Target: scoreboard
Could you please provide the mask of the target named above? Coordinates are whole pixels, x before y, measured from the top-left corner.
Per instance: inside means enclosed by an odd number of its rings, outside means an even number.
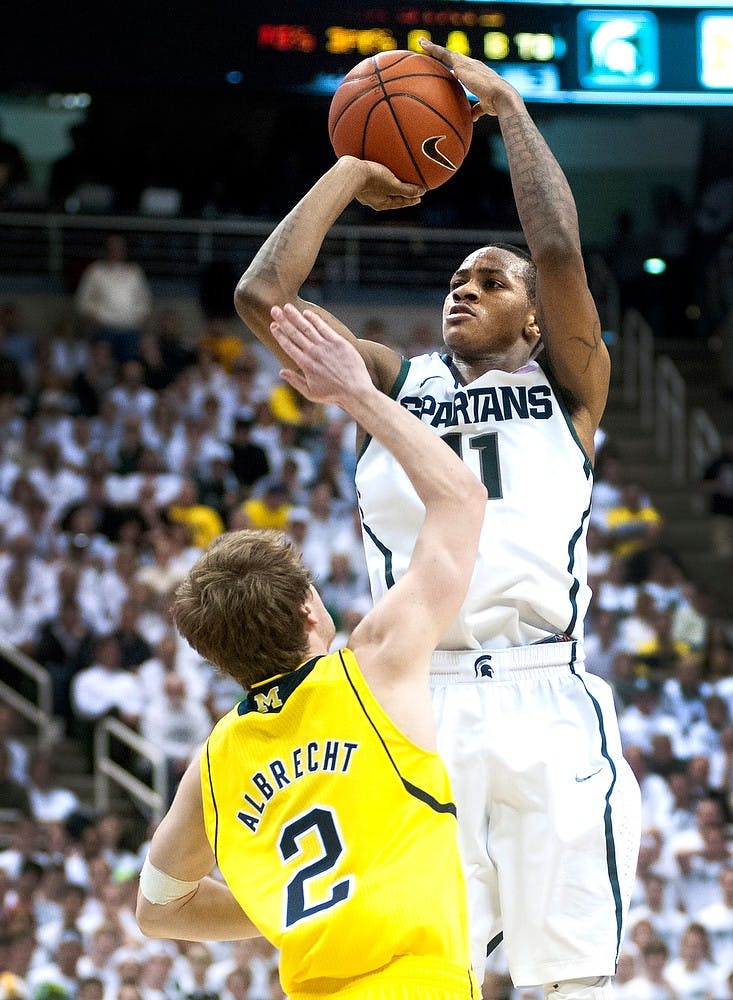
[[[733,105],[733,4],[651,3],[511,2],[424,2],[306,3],[290,0],[280,6],[271,3],[252,24],[247,46],[250,58],[227,72],[230,84],[256,85],[259,79],[280,90],[316,94],[332,94],[345,72],[366,56],[390,49],[420,50],[418,39],[422,34],[451,49],[482,60],[513,84],[528,101],[617,105]]]
[[[366,56],[390,49],[418,49],[418,39],[423,33],[439,43],[482,60],[514,84],[527,101],[582,104],[733,105],[733,0],[725,2],[588,0],[348,0],[213,0],[177,0],[174,5],[146,0],[125,0],[125,14],[111,28],[103,23],[103,5],[80,2],[45,5],[42,19],[32,3],[10,3],[0,36],[0,92],[57,90],[182,91],[212,94],[238,90],[276,95],[331,95],[347,71]]]

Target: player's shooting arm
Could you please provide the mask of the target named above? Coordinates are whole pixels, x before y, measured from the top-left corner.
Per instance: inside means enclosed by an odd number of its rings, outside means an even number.
[[[327,233],[349,204],[356,198],[376,209],[401,208],[419,203],[422,190],[414,185],[400,182],[385,167],[347,156],[341,158],[316,183],[277,227],[263,245],[239,281],[235,293],[235,306],[240,317],[253,333],[283,364],[290,365],[292,360],[283,352],[270,333],[270,308],[290,302],[302,309],[307,307],[320,314],[342,336],[357,344],[357,338],[335,317],[326,310],[300,299],[300,290],[310,274]],[[371,356],[388,350],[371,343],[364,355],[373,378],[375,374]]]
[[[141,876],[136,909],[137,923],[147,937],[195,941],[230,940],[260,935],[259,931],[247,917],[226,885],[209,875],[214,865],[214,857],[205,833],[199,769],[198,756],[189,766],[179,785],[173,804],[153,835],[147,862]]]

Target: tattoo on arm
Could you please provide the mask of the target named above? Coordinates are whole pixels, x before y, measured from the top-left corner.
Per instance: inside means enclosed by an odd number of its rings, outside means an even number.
[[[293,231],[296,225],[296,219],[290,215],[279,224],[254,257],[251,266],[254,273],[269,285],[279,284],[282,267],[282,260],[289,251],[293,242]]]
[[[554,229],[562,222],[564,230],[572,234],[574,247],[580,252],[580,243],[575,202],[566,178],[555,158],[535,125],[527,114],[518,113],[502,120],[501,127],[509,164],[516,203],[523,229],[531,251],[533,242],[542,236],[543,232]]]

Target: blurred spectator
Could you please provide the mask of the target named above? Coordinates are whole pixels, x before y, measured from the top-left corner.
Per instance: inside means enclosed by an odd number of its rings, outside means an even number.
[[[657,937],[664,942],[668,954],[677,955],[681,938],[689,920],[676,906],[666,878],[662,875],[652,871],[645,874],[643,878],[644,894],[644,901],[630,909],[627,921],[628,926],[632,926],[642,919],[649,920]]]
[[[240,336],[232,332],[225,320],[219,317],[207,317],[204,330],[197,343],[197,350],[206,352],[227,372],[231,372],[236,361],[241,358],[244,352],[244,344]],[[232,281],[230,288],[233,288],[236,282]],[[230,301],[232,297],[231,291],[228,296]]]
[[[53,954],[56,950],[63,934],[69,930],[80,934],[79,919],[87,899],[87,891],[84,886],[67,880],[62,883],[59,896],[59,906],[57,916],[46,922],[38,931],[38,942],[48,955]]]
[[[185,576],[188,568],[185,562],[177,551],[169,534],[162,529],[153,533],[151,540],[153,560],[136,571],[135,579],[149,588],[152,593],[159,597],[164,597],[172,593]]]
[[[176,954],[176,946],[171,942],[157,940],[148,942],[144,950],[143,967],[139,986],[144,1000],[169,1000],[175,993],[176,988],[171,975]]]
[[[641,584],[641,590],[651,595],[656,607],[659,611],[672,613],[684,601],[684,592],[685,576],[677,562],[668,551],[656,548],[648,551],[643,561],[644,568],[643,572],[644,578]]]
[[[733,868],[726,866],[721,870],[719,878],[720,888],[719,898],[692,914],[695,920],[702,924],[708,934],[711,944],[712,958],[719,967],[727,972],[733,969]]]
[[[654,678],[638,677],[633,684],[633,700],[622,712],[619,721],[622,740],[625,747],[634,746],[639,747],[647,756],[652,750],[652,740],[655,735],[662,734],[669,736],[675,749],[682,744],[682,727],[680,722],[662,700],[662,683]]]
[[[18,714],[7,702],[0,701],[0,745],[4,746],[9,755],[9,774],[12,779],[22,784],[26,781],[28,772],[29,751],[21,740],[17,738],[18,724]]]
[[[733,435],[728,434],[723,439],[720,452],[703,472],[700,489],[708,499],[711,531],[710,546],[711,555],[718,560],[729,562],[733,556]]]
[[[674,643],[685,642],[690,651],[702,654],[706,647],[712,610],[711,593],[705,586],[686,581],[681,588],[681,599],[672,612],[671,632]]]
[[[177,977],[181,1000],[219,1000],[219,994],[212,989],[210,981],[210,970],[212,963],[212,957],[211,950],[205,942],[192,942],[187,945],[184,958]]]
[[[241,527],[262,528],[269,528],[283,530],[287,527],[289,513],[292,506],[286,487],[281,482],[271,482],[262,497],[251,497],[242,503],[241,512],[246,522]]]
[[[29,654],[32,652],[38,628],[48,609],[39,597],[34,601],[31,576],[28,565],[25,561],[15,561],[8,569],[4,576],[3,589],[0,593],[0,639]]]
[[[157,345],[164,367],[170,378],[169,384],[174,381],[180,373],[194,362],[195,356],[195,349],[189,344],[182,328],[180,315],[174,308],[164,308],[156,316],[154,322],[154,334],[157,339]],[[142,355],[141,359],[145,365],[145,359]]]
[[[65,726],[71,714],[70,688],[73,677],[81,670],[89,666],[92,658],[94,637],[91,629],[83,619],[77,598],[70,596],[62,600],[56,613],[40,622],[32,655],[50,674],[53,690],[53,713]]]
[[[615,556],[611,560],[606,576],[601,580],[597,594],[594,599],[595,607],[600,610],[610,612],[620,620],[632,614],[637,606],[638,594],[638,586],[628,580],[626,561],[619,556]]]
[[[150,645],[140,632],[138,625],[138,620],[140,609],[137,603],[131,599],[124,601],[120,609],[118,625],[113,634],[119,645],[120,655],[120,666],[125,669],[137,668],[152,655],[152,650]]]
[[[107,236],[105,257],[93,261],[83,273],[74,298],[78,314],[89,324],[91,336],[109,341],[115,359],[121,362],[137,357],[139,336],[152,310],[152,293],[143,269],[139,265],[128,260],[127,240],[121,234],[113,233]]]
[[[608,574],[611,566],[611,555],[609,550],[605,533],[597,522],[590,521],[587,528],[588,584],[594,594],[597,594],[599,587]]]
[[[727,803],[729,813],[733,814],[733,726],[727,726],[720,735],[720,745],[712,754],[710,758],[710,787]]]
[[[33,757],[30,764],[28,790],[33,815],[39,822],[63,822],[81,806],[77,795],[68,788],[57,783],[53,758],[49,753],[37,752]]]
[[[664,830],[673,804],[671,793],[665,780],[649,770],[645,756],[641,748],[636,745],[630,745],[624,748],[624,755],[632,769],[641,789],[642,813],[642,835],[651,831],[658,832]]]
[[[677,1000],[681,1000],[669,982],[666,975],[666,967],[670,952],[664,941],[656,939],[647,942],[640,948],[640,957],[641,969],[638,975],[627,984],[627,991],[621,996],[628,996],[630,1000]]]
[[[215,510],[224,523],[228,522],[229,516],[236,503],[239,493],[239,485],[231,467],[232,452],[228,445],[222,444],[219,452],[210,452],[207,464],[195,480],[198,498],[202,506]]]
[[[730,724],[730,720],[727,701],[719,695],[713,693],[707,695],[704,701],[705,718],[691,724],[687,739],[687,748],[689,756],[702,755],[712,760],[721,747],[722,734]]]
[[[0,809],[11,814],[19,814],[26,817],[32,817],[32,809],[28,794],[24,786],[10,776],[10,755],[4,744],[0,744]]]
[[[722,824],[708,823],[701,827],[702,846],[696,849],[675,852],[680,874],[675,886],[678,897],[678,905],[683,908],[692,916],[719,899],[721,872],[731,864],[731,850],[726,838],[725,829]]]
[[[619,505],[622,500],[622,490],[624,479],[624,466],[620,456],[613,450],[605,448],[596,467],[592,498],[590,523],[596,525],[604,535],[607,531],[607,514],[610,509]]]
[[[77,967],[83,952],[83,942],[80,933],[72,929],[66,929],[61,935],[53,953],[53,961],[30,969],[27,979],[28,989],[33,997],[41,997],[43,987],[58,987],[68,999],[72,1000],[76,997],[80,978]]]
[[[217,537],[224,532],[225,526],[221,516],[214,507],[208,506],[200,501],[195,479],[185,479],[182,484],[176,500],[167,510],[167,517],[170,521],[185,525],[188,530],[191,544],[198,549],[204,549]]]
[[[120,419],[124,421],[126,417],[131,416],[137,417],[141,421],[150,416],[156,403],[156,394],[146,386],[144,380],[145,370],[140,361],[135,358],[124,361],[120,367],[119,377],[114,386],[109,389],[109,396]]]
[[[587,668],[593,673],[610,682],[613,678],[613,665],[617,654],[623,649],[619,636],[617,620],[614,614],[609,611],[598,610],[592,614],[589,629],[584,639]]]
[[[235,418],[233,435],[229,443],[231,450],[231,468],[239,484],[246,489],[250,489],[256,482],[269,474],[270,467],[266,452],[261,446],[253,442],[251,438],[251,432],[255,417],[245,416],[239,416]]]
[[[250,982],[249,995],[253,998],[268,997],[270,971],[277,965],[277,952],[263,937],[239,940],[232,942],[230,957],[213,964],[210,971],[211,986],[218,992],[224,992],[230,974],[235,970],[242,970],[246,980]]]
[[[15,301],[5,301],[0,306],[0,349],[5,357],[13,360],[17,364],[26,383],[30,385],[34,357],[35,337],[22,326],[20,306]]]
[[[362,606],[366,601],[367,607],[372,603],[368,584],[353,570],[348,553],[334,552],[330,556],[329,571],[320,584],[320,592],[324,603],[332,615],[337,629],[340,628],[344,617],[351,608]]]
[[[680,945],[679,957],[671,959],[667,965],[665,978],[678,1000],[693,1000],[698,997],[714,994],[720,972],[711,960],[710,941],[704,927],[697,923],[691,923],[683,935]]]
[[[118,366],[109,341],[104,339],[93,339],[88,345],[89,356],[86,366],[77,373],[71,385],[71,389],[78,402],[80,414],[99,419],[92,422],[92,439],[98,448],[107,452],[110,447],[111,428],[117,436],[119,419],[113,399],[108,393],[117,383]]]
[[[122,667],[119,642],[112,636],[101,636],[95,644],[95,658],[91,665],[77,674],[73,679],[71,688],[72,706],[86,752],[88,768],[91,772],[93,761],[93,742],[94,728],[97,722],[110,714],[133,728],[138,725],[142,709],[141,687],[138,678]]]
[[[663,683],[662,696],[660,706],[661,711],[673,717],[679,725],[681,734],[687,747],[692,728],[695,724],[706,720],[705,702],[712,692],[710,685],[702,679],[701,662],[699,656],[692,654],[680,657],[673,675],[666,678]],[[692,755],[689,751],[686,756]]]
[[[166,677],[171,674],[179,674],[184,678],[188,695],[203,704],[208,696],[205,674],[192,659],[180,655],[177,637],[174,631],[167,631],[160,639],[155,649],[155,654],[139,666],[138,674],[142,687],[145,705],[160,697]]]
[[[613,554],[625,558],[644,549],[649,549],[656,542],[662,527],[662,516],[651,504],[638,481],[627,480],[622,487],[620,502],[606,510],[606,524],[610,547]]]
[[[169,796],[171,800],[179,782],[194,754],[206,740],[211,729],[211,719],[201,703],[188,695],[184,677],[172,671],[166,674],[163,680],[162,690],[157,699],[144,705],[141,715],[140,727],[142,735],[153,743],[158,751],[166,760],[169,780]]]
[[[57,523],[62,512],[71,505],[81,501],[85,492],[85,483],[83,477],[63,465],[61,447],[57,441],[49,440],[42,446],[39,464],[29,470],[28,479],[37,492],[47,505],[53,521]]]

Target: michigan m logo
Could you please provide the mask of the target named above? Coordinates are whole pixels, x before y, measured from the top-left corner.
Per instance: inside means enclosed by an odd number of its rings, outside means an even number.
[[[254,693],[254,699],[258,713],[265,713],[276,710],[282,707],[283,703],[279,695],[279,688],[276,686],[271,688],[265,693]]]

